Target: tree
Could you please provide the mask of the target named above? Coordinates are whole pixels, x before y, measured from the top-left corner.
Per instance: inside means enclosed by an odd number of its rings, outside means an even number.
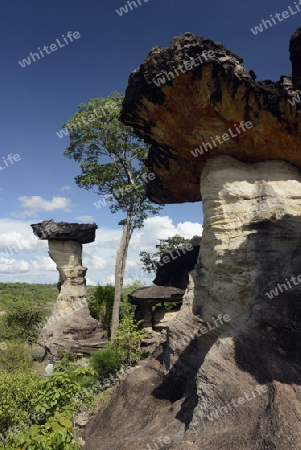
[[[134,229],[141,228],[148,215],[157,213],[162,207],[154,207],[146,197],[145,190],[145,184],[150,180],[154,179],[154,174],[147,175],[147,170],[143,163],[148,151],[149,146],[134,135],[132,128],[124,125],[119,121],[119,117],[124,96],[118,92],[114,92],[106,98],[99,98],[91,99],[87,104],[79,104],[77,113],[62,127],[67,127],[71,130],[69,147],[64,151],[64,155],[79,162],[82,174],[74,177],[78,186],[87,189],[94,189],[97,194],[106,196],[104,200],[111,202],[110,209],[112,213],[123,212],[123,219],[117,223],[123,227],[122,237],[117,252],[115,270],[115,291],[111,330],[111,339],[114,340],[119,323],[119,317],[120,303],[128,248]],[[85,123],[78,128],[79,123]]]
[[[190,240],[179,235],[174,236],[169,238],[159,240],[159,244],[156,245],[156,248],[159,250],[152,254],[148,252],[144,251],[140,252],[139,257],[140,255],[140,261],[142,262],[144,271],[149,273],[156,272],[158,264],[163,253],[174,250],[180,246],[190,242]]]

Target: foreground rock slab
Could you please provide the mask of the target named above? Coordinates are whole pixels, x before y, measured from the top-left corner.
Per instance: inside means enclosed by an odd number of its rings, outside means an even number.
[[[59,293],[57,301],[48,320],[41,331],[38,342],[50,354],[58,356],[59,346],[66,351],[81,355],[90,353],[105,346],[107,342],[103,334],[103,327],[98,321],[91,317],[86,299],[87,295],[85,275],[87,270],[82,264],[82,243],[94,242],[97,225],[93,224],[72,224],[61,222],[45,221],[41,223],[32,225],[34,233],[41,239],[48,240],[49,248],[49,255],[56,264],[59,272],[59,280],[58,285]]]

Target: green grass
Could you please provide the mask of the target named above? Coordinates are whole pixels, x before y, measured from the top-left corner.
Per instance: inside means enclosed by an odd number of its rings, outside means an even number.
[[[15,283],[6,283],[0,282],[0,311],[6,309],[10,305],[16,302],[22,301],[22,302],[39,304],[43,303],[51,304],[55,302],[57,298],[58,294],[58,290],[56,284],[41,284]],[[89,295],[96,288],[88,286],[87,289]]]
[[[19,302],[19,301],[31,303],[55,303],[58,293],[57,289],[56,284],[38,284],[16,283],[0,283],[0,310],[5,310],[5,308],[15,302]]]

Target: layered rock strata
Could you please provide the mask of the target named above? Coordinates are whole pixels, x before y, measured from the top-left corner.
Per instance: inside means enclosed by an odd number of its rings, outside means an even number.
[[[96,320],[91,317],[86,299],[87,295],[85,275],[87,270],[82,264],[82,243],[94,242],[97,225],[93,224],[82,224],[56,223],[52,221],[45,221],[41,223],[32,225],[34,233],[41,239],[48,239],[49,249],[49,255],[56,264],[59,275],[58,289],[60,294],[50,316],[41,331],[38,342],[45,350],[53,355],[58,357],[58,350],[60,346],[66,351],[78,354],[89,354],[106,345],[107,341],[104,337],[102,325]]]
[[[254,164],[245,164],[225,155],[208,160],[202,176],[201,184],[204,212],[204,230],[200,254],[202,262],[190,274],[190,281],[183,300],[183,305],[175,320],[170,323],[166,343],[159,347],[150,359],[141,363],[116,391],[109,406],[92,421],[88,429],[90,450],[126,449],[141,450],[156,436],[169,436],[172,440],[171,448],[182,450],[189,448],[209,450],[213,448],[228,450],[298,449],[301,432],[301,386],[301,324],[301,304],[298,300],[301,294],[301,229],[300,224],[301,202],[301,177],[299,171],[288,163],[277,161]],[[112,423],[119,428],[113,438],[111,431]],[[279,283],[278,295],[271,295]],[[131,425],[131,436],[127,433]]]
[[[148,360],[142,361],[116,390],[106,408],[88,425],[85,437],[89,450],[139,450],[150,447],[160,436],[170,437],[172,449],[233,450],[299,450],[301,433],[301,198],[301,154],[300,107],[289,102],[299,86],[299,42],[301,29],[291,39],[290,46],[293,69],[292,77],[282,77],[280,82],[256,82],[254,73],[245,69],[240,58],[221,45],[189,33],[174,39],[168,49],[154,48],[138,69],[131,74],[121,117],[123,122],[134,127],[137,134],[152,144],[147,163],[157,177],[148,188],[148,196],[157,203],[179,202],[203,200],[204,224],[199,263],[191,273],[181,309],[167,331],[165,340]],[[252,127],[194,156],[192,151],[203,142],[211,142],[242,122],[252,122]],[[215,59],[176,74],[177,67],[206,50],[214,51]],[[153,80],[165,73],[167,82],[157,84]]]

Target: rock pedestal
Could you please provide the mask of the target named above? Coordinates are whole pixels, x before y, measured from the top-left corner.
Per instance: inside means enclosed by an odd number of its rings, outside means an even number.
[[[58,347],[62,347],[66,351],[78,354],[88,354],[107,345],[103,333],[103,329],[100,323],[91,317],[86,299],[87,294],[85,277],[87,269],[82,266],[82,243],[94,242],[96,225],[57,223],[50,221],[32,225],[35,235],[48,240],[50,256],[56,264],[59,274],[58,288],[59,292],[58,298],[50,316],[40,334],[38,343],[54,356],[58,356]]]
[[[174,203],[203,201],[204,218],[203,233],[198,264],[190,273],[181,309],[167,331],[166,340],[149,359],[141,362],[114,393],[104,412],[100,412],[87,426],[85,439],[90,450],[122,449],[141,450],[163,435],[170,438],[170,448],[177,450],[299,450],[301,431],[301,123],[300,106],[290,101],[300,87],[301,73],[301,30],[297,29],[290,42],[292,77],[284,76],[278,81],[255,81],[256,75],[244,68],[242,59],[220,44],[189,33],[174,39],[166,50],[156,46],[130,77],[120,119],[151,145],[146,165],[157,176],[147,187],[147,197],[158,203]],[[213,51],[214,57],[193,68],[192,62],[204,51]],[[163,73],[166,79],[160,84],[157,77]],[[187,66],[187,61],[191,61],[189,70],[178,69]]]

